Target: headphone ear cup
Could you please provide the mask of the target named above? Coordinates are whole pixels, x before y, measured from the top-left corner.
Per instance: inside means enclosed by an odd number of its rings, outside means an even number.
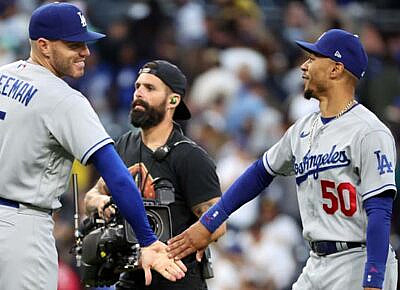
[[[153,156],[157,161],[161,161],[166,158],[170,150],[170,149],[168,145],[164,145],[164,146],[159,147],[153,152]]]

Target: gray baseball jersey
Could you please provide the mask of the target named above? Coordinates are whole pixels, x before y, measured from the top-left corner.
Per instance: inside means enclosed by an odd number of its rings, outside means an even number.
[[[59,197],[66,190],[73,160],[78,159],[82,164],[86,164],[91,155],[98,149],[107,144],[113,142],[102,126],[96,114],[87,100],[81,93],[73,89],[65,82],[40,65],[33,64],[25,61],[19,61],[0,67],[0,196],[12,200],[31,204],[42,208],[53,209],[60,207]]]
[[[271,175],[295,175],[296,179],[299,205],[305,239],[313,241],[324,240],[366,242],[367,216],[362,204],[363,200],[369,198],[389,189],[396,190],[395,179],[395,172],[396,152],[394,139],[389,129],[370,111],[361,104],[357,104],[341,116],[328,122],[323,122],[319,113],[313,113],[299,120],[293,125],[289,129],[279,142],[266,152],[263,157],[264,166]]]

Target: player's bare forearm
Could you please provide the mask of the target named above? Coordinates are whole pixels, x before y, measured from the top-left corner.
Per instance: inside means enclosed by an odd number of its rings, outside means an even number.
[[[226,233],[226,223],[224,222],[211,236],[211,240],[212,242],[216,241],[222,236]]]
[[[170,254],[169,257],[173,257],[176,259],[181,259],[192,253],[198,251],[197,255],[197,259],[200,260],[204,250],[211,242],[216,241],[220,237],[226,232],[226,223],[222,224],[214,233],[210,233],[198,220],[196,223],[191,226],[179,235],[173,238],[168,241],[168,250]],[[218,202],[219,198],[215,198],[197,205],[192,208],[193,212],[199,217],[213,205]]]
[[[382,290],[379,288],[364,288],[364,290]]]

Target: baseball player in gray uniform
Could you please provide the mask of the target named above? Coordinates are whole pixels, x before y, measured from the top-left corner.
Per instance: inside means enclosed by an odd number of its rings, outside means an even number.
[[[120,209],[134,229],[142,247],[142,265],[146,273],[146,282],[150,283],[151,279],[150,268],[154,268],[167,278],[173,281],[182,277],[186,268],[181,262],[176,263],[167,257],[166,246],[157,240],[148,223],[140,195],[128,171],[114,149],[113,142],[102,126],[97,116],[87,100],[82,94],[68,86],[60,77],[67,76],[76,78],[83,75],[86,57],[90,54],[86,42],[96,40],[105,36],[88,30],[85,18],[81,11],[71,4],[55,2],[38,8],[33,12],[29,27],[31,54],[27,61],[19,61],[0,67],[0,266],[0,289],[57,289],[57,255],[54,238],[52,232],[54,223],[51,215],[53,210],[61,207],[60,196],[66,189],[73,160],[78,159],[83,165],[92,162],[104,179]]]
[[[297,41],[298,45],[309,53],[308,59],[301,67],[305,84],[305,99],[316,98],[320,103],[320,112],[309,114],[292,125],[277,144],[270,149],[257,161],[231,186],[218,203],[207,211],[200,220],[185,232],[170,241],[169,249],[172,256],[179,258],[210,243],[210,235],[236,209],[259,194],[272,180],[275,175],[296,176],[298,199],[303,228],[303,236],[309,242],[311,249],[308,261],[297,281],[293,286],[292,290],[341,290],[380,289],[395,290],[397,283],[397,260],[389,242],[392,206],[396,191],[394,171],[396,159],[394,138],[388,128],[371,112],[354,99],[355,87],[358,81],[364,74],[367,64],[367,56],[357,35],[338,29],[333,29],[326,32],[314,43]]]

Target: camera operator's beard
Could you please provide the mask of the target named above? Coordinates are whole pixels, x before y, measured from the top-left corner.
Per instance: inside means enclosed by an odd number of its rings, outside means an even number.
[[[148,103],[140,99],[138,99],[133,102],[131,112],[130,111],[131,123],[136,128],[148,129],[156,126],[164,119],[166,112],[166,107],[167,97],[160,105],[155,107],[151,107]],[[143,106],[144,110],[136,110],[132,109],[137,105]]]

